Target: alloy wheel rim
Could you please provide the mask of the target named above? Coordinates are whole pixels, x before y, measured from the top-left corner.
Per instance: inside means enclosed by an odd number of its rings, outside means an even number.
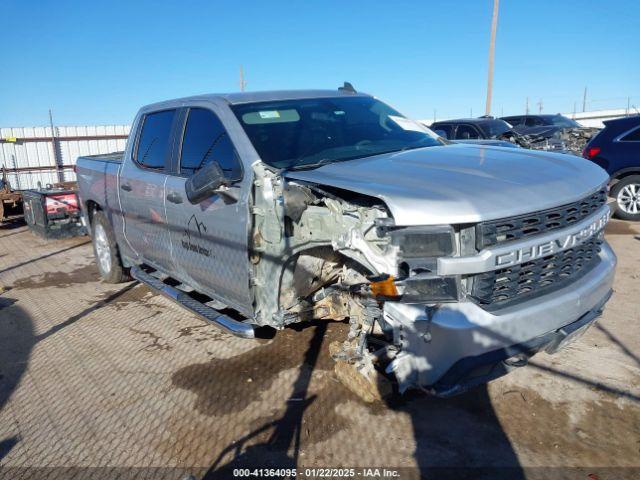
[[[110,270],[111,260],[111,254],[107,237],[106,233],[102,225],[98,224],[95,229],[95,246],[98,262],[100,268],[103,273],[108,274]]]
[[[617,202],[620,209],[627,214],[636,214],[640,213],[640,184],[632,183],[623,187],[617,195]]]

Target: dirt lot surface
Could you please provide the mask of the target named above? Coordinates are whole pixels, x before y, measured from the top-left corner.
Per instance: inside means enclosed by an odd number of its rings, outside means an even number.
[[[606,235],[619,257],[615,293],[599,323],[577,342],[554,356],[540,354],[526,367],[465,395],[445,400],[412,393],[385,403],[364,404],[336,380],[327,345],[346,331],[344,323],[319,324],[280,332],[271,340],[247,341],[224,334],[139,284],[108,285],[100,282],[87,238],[47,242],[32,235],[24,226],[0,226],[0,467],[0,477],[13,478],[188,478],[189,474],[211,478],[231,478],[234,467],[358,467],[399,468],[400,478],[555,478],[601,479],[640,478],[640,458],[640,226],[613,220]]]

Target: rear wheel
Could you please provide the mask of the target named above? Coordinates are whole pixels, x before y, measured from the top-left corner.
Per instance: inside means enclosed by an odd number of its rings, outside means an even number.
[[[127,270],[122,264],[114,234],[112,229],[106,217],[102,211],[96,211],[93,216],[92,221],[92,238],[95,256],[99,272],[104,281],[108,283],[119,283],[131,280]]]
[[[640,221],[640,175],[631,175],[620,180],[611,190],[611,194],[615,199],[617,208],[615,213],[616,217],[626,220],[636,221]]]

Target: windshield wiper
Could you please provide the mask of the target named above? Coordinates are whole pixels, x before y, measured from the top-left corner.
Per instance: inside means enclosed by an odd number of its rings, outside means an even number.
[[[337,160],[325,158],[315,162],[307,164],[300,164],[289,167],[284,168],[283,171],[294,171],[311,169],[319,167]]]
[[[320,161],[307,164],[300,164],[289,167],[283,168],[282,171],[296,171],[316,168],[329,163],[336,163],[346,161],[366,158],[381,155],[415,149],[429,147],[425,145],[417,145],[415,146],[406,146],[402,148],[376,152],[373,152],[369,154],[336,159],[325,158],[320,160]]]

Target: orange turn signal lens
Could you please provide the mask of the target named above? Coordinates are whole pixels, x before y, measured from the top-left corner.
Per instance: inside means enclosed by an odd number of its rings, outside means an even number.
[[[394,282],[394,277],[391,275],[387,275],[378,277],[370,283],[371,292],[373,296],[378,297],[395,297],[399,296],[396,286]]]

